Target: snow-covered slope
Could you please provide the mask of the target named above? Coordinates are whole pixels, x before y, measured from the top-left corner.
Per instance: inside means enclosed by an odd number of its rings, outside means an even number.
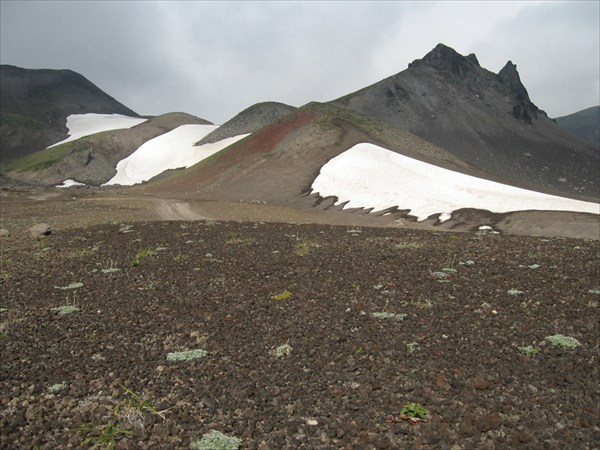
[[[118,114],[103,114],[90,113],[86,114],[75,114],[68,116],[66,125],[69,130],[69,138],[54,144],[48,148],[76,140],[89,135],[105,131],[130,128],[146,121],[147,119],[131,117]]]
[[[453,211],[463,208],[483,209],[499,213],[524,210],[550,210],[584,212],[596,214],[600,214],[600,204],[580,201],[544,194],[462,174],[410,158],[369,143],[360,143],[334,158],[322,167],[320,173],[312,184],[312,192],[318,192],[322,197],[336,196],[339,204],[348,201],[344,208],[362,207],[380,210],[395,206],[401,209],[411,209],[410,213],[421,221],[433,214],[441,213],[440,222],[450,218]]]
[[[247,134],[228,138],[214,143],[197,146],[193,145],[218,127],[214,125],[183,125],[171,131],[146,142],[128,157],[120,161],[116,166],[117,174],[104,185],[132,185],[146,181],[167,170],[189,167],[247,136]]]

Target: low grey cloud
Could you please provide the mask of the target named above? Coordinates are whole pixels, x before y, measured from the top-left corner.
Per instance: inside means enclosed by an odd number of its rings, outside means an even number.
[[[599,104],[599,2],[196,2],[86,2],[56,1],[38,2],[1,0],[0,63],[30,68],[68,68],[78,72],[123,103],[142,114],[158,114],[170,111],[186,111],[220,124],[255,102],[271,100],[299,106],[310,101],[327,101],[364,87],[405,69],[410,61],[422,57],[438,43],[443,42],[463,54],[476,53],[482,66],[496,72],[510,59],[515,63],[534,103],[554,117]]]

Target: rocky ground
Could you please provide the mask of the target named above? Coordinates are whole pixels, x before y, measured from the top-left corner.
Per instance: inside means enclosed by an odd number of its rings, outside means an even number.
[[[591,449],[600,446],[598,368],[599,241],[342,226],[248,222],[128,222],[59,228],[39,241],[17,231],[1,240],[0,312],[0,448],[80,448],[97,443],[122,449],[189,448],[213,430],[235,439],[241,449],[477,449]],[[424,420],[412,421],[401,411],[413,401],[428,410]]]

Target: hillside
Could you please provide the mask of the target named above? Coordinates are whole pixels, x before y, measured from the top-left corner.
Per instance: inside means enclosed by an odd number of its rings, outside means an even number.
[[[60,184],[67,179],[73,179],[79,182],[97,186],[107,181],[115,175],[118,162],[126,158],[146,142],[185,124],[210,124],[207,121],[185,113],[170,113],[155,117],[130,129],[111,130],[98,133],[36,152],[20,158],[1,164],[2,171],[8,176],[16,180],[37,183],[47,186],[52,186]]]
[[[213,143],[228,138],[236,136],[255,132],[268,125],[269,125],[295,110],[296,108],[282,103],[272,102],[263,102],[251,106],[241,112],[214,131],[199,141],[196,145],[201,145],[209,143]]]
[[[597,200],[600,195],[600,187],[597,169],[600,160],[597,149],[582,142],[573,140],[572,135],[557,125],[531,101],[514,64],[509,61],[499,73],[495,74],[481,67],[475,55],[464,56],[440,43],[423,58],[410,64],[406,70],[358,91],[335,100],[334,104],[379,119],[403,130],[409,131],[430,142],[449,151],[466,162],[514,183],[526,182],[570,196],[582,195]]]
[[[70,70],[26,69],[8,65],[0,65],[0,137],[1,159],[5,161],[29,154],[46,147],[67,137],[66,118],[72,114],[96,113],[119,114],[134,117],[140,116],[110,96],[81,75]]]
[[[600,153],[600,106],[596,106],[594,107],[588,108],[569,115],[555,118],[556,123],[580,138],[585,140],[595,145]]]

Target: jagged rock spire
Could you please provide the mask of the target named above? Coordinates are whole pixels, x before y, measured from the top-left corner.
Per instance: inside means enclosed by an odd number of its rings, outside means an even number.
[[[513,105],[513,116],[516,118],[521,119],[528,123],[531,122],[532,117],[537,117],[538,108],[531,102],[527,91],[521,81],[516,65],[509,60],[503,68],[499,72],[497,76],[509,95],[514,98],[515,102]]]

